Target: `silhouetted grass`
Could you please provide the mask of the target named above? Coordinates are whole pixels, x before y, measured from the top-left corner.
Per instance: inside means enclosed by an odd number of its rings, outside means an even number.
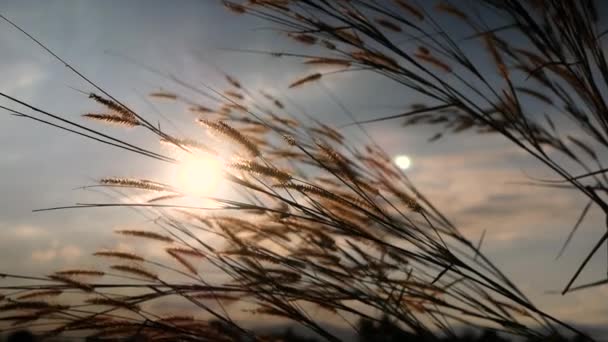
[[[240,195],[235,198],[200,197],[176,185],[145,179],[106,177],[94,185],[115,192],[122,201],[103,203],[84,203],[45,210],[126,207],[151,220],[148,227],[118,231],[120,235],[154,242],[165,257],[140,255],[126,250],[102,250],[93,253],[100,260],[99,269],[65,270],[34,279],[37,285],[2,287],[5,296],[0,304],[0,319],[13,325],[10,329],[35,328],[48,336],[76,333],[98,338],[129,338],[142,335],[151,340],[241,341],[267,339],[234,317],[240,313],[299,323],[327,341],[341,340],[322,325],[325,316],[334,318],[369,340],[396,339],[458,340],[454,327],[464,325],[532,339],[550,339],[561,327],[590,340],[584,333],[535,306],[484,254],[479,243],[468,240],[392,162],[390,157],[374,142],[349,142],[338,130],[319,122],[292,117],[282,99],[248,88],[233,76],[227,76],[225,89],[205,85],[196,91],[208,95],[205,103],[184,97],[179,91],[151,93],[151,97],[184,105],[198,116],[195,122],[207,136],[201,141],[160,129],[70,66],[55,53],[28,35],[91,86],[92,112],[82,115],[88,120],[148,131],[174,150],[164,152],[101,132],[0,92],[1,97],[31,109],[31,115],[6,107],[14,115],[38,121],[165,163],[178,164],[186,158],[213,158],[223,165],[224,177]],[[258,15],[284,28],[288,37],[305,45],[325,48],[327,55],[307,56],[268,51],[269,55],[303,58],[306,65],[337,65],[345,70],[373,70],[432,101],[388,118],[408,118],[405,124],[440,124],[446,132],[476,131],[499,133],[555,172],[563,183],[575,188],[607,214],[608,206],[599,193],[608,185],[599,152],[608,145],[608,113],[599,83],[608,80],[594,9],[590,1],[479,1],[478,5],[509,20],[508,25],[492,28],[471,12],[442,1],[433,11],[406,0],[387,1],[257,0],[245,4],[223,1],[232,12]],[[435,19],[436,15],[452,16],[475,32],[465,39],[480,39],[498,77],[485,75]],[[531,116],[523,96],[534,98],[576,122],[583,136],[562,138],[552,116]],[[164,300],[178,300],[192,307],[183,315],[166,314],[149,305]],[[292,81],[290,87],[306,87],[333,73],[314,72]],[[585,172],[575,174],[547,151],[559,151]],[[608,238],[608,232],[596,245],[565,288],[566,293],[588,261]],[[524,48],[499,36],[506,31],[514,31],[528,43]],[[416,42],[416,48],[404,48],[395,42],[402,37]],[[209,270],[223,274],[223,279],[207,277]],[[192,86],[170,76],[177,86]],[[487,335],[480,340],[499,340],[495,335]],[[391,323],[377,316],[378,311],[391,319]],[[527,87],[528,78],[534,80],[535,88]],[[356,125],[388,119],[375,118]]]

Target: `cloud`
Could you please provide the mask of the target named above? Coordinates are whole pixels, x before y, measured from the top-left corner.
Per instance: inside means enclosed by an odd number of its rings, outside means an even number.
[[[61,246],[58,240],[52,240],[50,246],[46,248],[32,251],[31,256],[31,260],[36,263],[49,263],[55,261],[66,263],[74,263],[83,253],[80,247],[70,244]]]
[[[4,92],[10,94],[19,94],[20,97],[24,97],[23,93],[30,93],[38,85],[48,78],[48,74],[47,71],[38,65],[26,62],[0,65],[0,72],[3,76],[2,81],[0,81],[0,88]]]
[[[12,229],[12,234],[15,238],[25,240],[39,239],[48,236],[48,232],[45,230],[39,227],[28,225],[22,225],[16,227]]]

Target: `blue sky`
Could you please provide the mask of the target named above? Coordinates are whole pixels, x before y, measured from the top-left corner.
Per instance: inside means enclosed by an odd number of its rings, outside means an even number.
[[[268,30],[269,24],[251,17],[233,16],[214,0],[146,1],[60,1],[0,0],[0,12],[32,34],[101,86],[155,120],[161,120],[142,97],[149,92],[161,89],[175,89],[174,85],[113,55],[119,53],[178,76],[188,82],[224,86],[222,71],[235,75],[250,88],[266,90],[279,96],[286,96],[309,113],[327,123],[340,124],[349,121],[323,90],[328,87],[359,118],[364,119],[393,113],[420,99],[375,75],[365,73],[336,75],[322,81],[323,88],[316,86],[287,91],[288,84],[308,71],[297,60],[234,52],[226,49],[300,50],[279,32]],[[574,192],[514,185],[509,182],[526,180],[523,171],[538,176],[548,176],[550,172],[498,136],[455,136],[430,144],[425,140],[433,135],[433,129],[421,127],[402,128],[394,121],[367,126],[370,133],[391,155],[408,154],[414,162],[409,176],[474,241],[487,229],[485,251],[541,307],[561,318],[583,324],[608,323],[608,289],[602,287],[565,296],[547,295],[545,291],[561,288],[597,238],[603,233],[602,218],[593,211],[561,261],[553,260],[560,245],[585,204],[584,199]],[[61,267],[94,262],[88,257],[91,251],[119,243],[111,231],[118,225],[137,224],[139,219],[124,210],[76,210],[33,214],[32,209],[76,203],[98,196],[73,189],[104,176],[165,177],[171,172],[152,161],[31,122],[0,113],[0,120],[0,243],[0,272],[40,274]],[[91,89],[24,36],[4,22],[0,23],[0,90],[53,112],[75,119],[95,107],[86,97],[70,88]],[[580,280],[597,280],[605,276],[605,254],[603,250]],[[180,127],[187,127],[192,118],[174,107],[160,104],[158,108]],[[148,144],[152,137],[134,132],[134,138]],[[108,128],[109,133],[123,134],[119,129]]]

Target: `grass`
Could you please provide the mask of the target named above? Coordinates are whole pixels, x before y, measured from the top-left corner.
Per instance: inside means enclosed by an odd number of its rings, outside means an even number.
[[[235,318],[244,311],[251,316],[266,316],[301,324],[328,341],[341,340],[325,328],[320,311],[358,332],[357,319],[381,322],[374,312],[381,312],[402,328],[430,340],[456,336],[456,326],[478,327],[529,338],[552,336],[561,328],[587,339],[592,338],[534,305],[483,253],[480,242],[470,241],[392,162],[390,157],[374,141],[349,143],[339,131],[320,122],[290,117],[281,99],[246,87],[233,76],[226,76],[226,89],[207,86],[197,90],[215,100],[204,104],[171,92],[155,92],[150,97],[183,104],[200,116],[195,122],[207,133],[220,139],[218,146],[162,130],[70,66],[46,46],[18,28],[95,89],[87,94],[98,108],[82,118],[147,131],[179,152],[170,154],[122,140],[0,92],[1,97],[30,109],[34,115],[3,107],[17,116],[38,121],[165,163],[178,163],[184,155],[208,155],[221,161],[225,178],[239,194],[239,198],[194,198],[214,206],[185,204],[179,200],[193,197],[183,189],[151,180],[116,177],[102,178],[96,186],[147,199],[112,203],[88,203],[46,210],[127,207],[150,219],[150,227],[144,230],[124,230],[117,233],[157,243],[167,258],[150,257],[120,250],[96,251],[104,269],[63,270],[45,277],[34,277],[35,286],[3,287],[6,295],[0,305],[1,319],[16,328],[31,327],[50,335],[74,332],[116,339],[142,334],[153,340],[237,341],[246,336],[257,341],[264,339]],[[593,206],[608,214],[608,205],[602,195],[608,185],[601,156],[608,145],[608,110],[603,96],[608,77],[597,11],[591,1],[480,1],[465,9],[443,1],[433,8],[404,0],[386,1],[258,0],[245,3],[222,1],[234,13],[256,15],[271,22],[288,37],[323,54],[303,55],[269,51],[260,53],[299,59],[310,66],[333,65],[344,69],[325,73],[315,72],[292,81],[290,88],[305,87],[335,73],[364,70],[376,72],[429,100],[427,105],[418,104],[403,113],[353,123],[360,126],[383,120],[403,119],[405,125],[428,124],[441,128],[434,141],[448,133],[475,132],[499,134],[555,173],[557,179],[534,181],[544,186],[558,185],[577,189]],[[464,40],[478,40],[492,68],[492,76],[440,24],[440,16],[455,20],[473,33]],[[174,316],[159,312],[150,304],[175,299],[188,304],[196,314]],[[607,232],[593,247],[563,289],[564,293],[590,285],[572,287],[579,274],[608,238]],[[491,13],[503,18],[502,26],[490,27],[479,13]],[[575,124],[576,133],[560,134],[565,117]],[[204,275],[211,270],[225,276],[217,281]],[[416,46],[398,44],[403,38]],[[547,115],[538,115],[540,104]]]

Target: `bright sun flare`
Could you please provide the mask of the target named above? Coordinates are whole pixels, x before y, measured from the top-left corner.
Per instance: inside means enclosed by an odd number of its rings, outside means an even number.
[[[397,166],[398,167],[403,170],[409,169],[411,166],[411,160],[408,156],[404,155],[399,155],[395,157],[394,161]]]
[[[180,190],[190,195],[199,196],[211,196],[217,188],[222,176],[222,164],[218,159],[211,156],[204,156],[199,155],[192,156],[182,162],[178,168],[177,175],[177,184]]]

